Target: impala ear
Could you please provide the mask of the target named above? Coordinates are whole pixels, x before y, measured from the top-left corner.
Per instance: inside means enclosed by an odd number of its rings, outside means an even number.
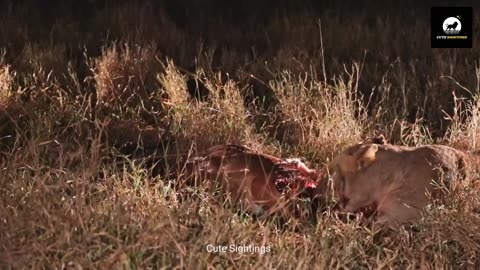
[[[355,166],[357,171],[363,169],[367,167],[376,160],[376,154],[378,150],[378,145],[376,144],[370,144],[362,146],[358,151],[356,151],[353,155],[353,156],[355,160]]]

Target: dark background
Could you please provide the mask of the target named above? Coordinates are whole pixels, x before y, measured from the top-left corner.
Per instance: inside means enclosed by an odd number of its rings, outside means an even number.
[[[171,59],[182,69],[191,72],[200,67],[213,72],[220,72],[239,82],[241,88],[250,88],[258,97],[268,97],[271,93],[266,85],[279,71],[286,70],[295,73],[313,72],[319,79],[326,73],[328,82],[332,83],[356,62],[362,65],[362,73],[358,80],[359,90],[371,104],[388,97],[395,106],[389,108],[392,115],[413,122],[420,118],[426,120],[433,130],[445,131],[446,127],[443,112],[451,114],[453,110],[453,91],[459,97],[470,98],[477,89],[476,66],[480,58],[478,37],[474,37],[472,49],[432,49],[430,37],[430,12],[432,6],[473,6],[473,34],[480,32],[479,1],[451,1],[385,0],[381,1],[313,0],[291,1],[283,0],[246,1],[202,0],[127,1],[123,0],[20,0],[22,1],[0,1],[0,46],[5,52],[5,60],[16,72],[30,71],[32,51],[51,52],[41,59],[45,67],[55,67],[60,74],[67,67],[53,56],[62,56],[77,71],[81,82],[91,75],[86,60],[101,56],[104,49],[116,43],[142,47],[153,46],[159,59]],[[470,93],[463,90],[454,82],[445,77],[454,78],[459,84],[470,89]],[[322,38],[319,33],[318,20],[321,20]],[[259,79],[253,81],[250,74]]]

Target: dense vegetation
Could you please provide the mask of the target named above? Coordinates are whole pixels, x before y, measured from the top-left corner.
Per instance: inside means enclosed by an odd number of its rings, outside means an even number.
[[[480,202],[475,173],[469,182],[457,187],[443,206],[432,205],[420,224],[395,232],[385,231],[375,232],[355,219],[347,222],[329,211],[319,214],[318,222],[299,219],[282,226],[273,219],[256,219],[241,213],[222,196],[180,185],[185,157],[219,143],[241,143],[264,152],[284,157],[301,155],[312,167],[321,168],[342,148],[377,133],[383,133],[391,143],[414,145],[429,143],[447,144],[468,151],[480,148],[480,35],[474,35],[474,49],[430,49],[429,5],[410,1],[383,1],[374,7],[343,1],[306,1],[302,5],[287,1],[239,1],[228,5],[223,1],[92,1],[13,1],[0,5],[0,266],[16,268],[141,268],[166,266],[184,268],[396,268],[458,268],[477,269],[480,265]],[[270,253],[207,253],[206,245],[262,245],[271,247]],[[474,33],[479,33],[480,14],[474,9]]]

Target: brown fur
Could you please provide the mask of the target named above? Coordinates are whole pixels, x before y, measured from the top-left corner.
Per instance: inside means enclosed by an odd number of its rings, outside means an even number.
[[[449,189],[452,180],[466,177],[465,170],[467,157],[463,152],[447,146],[437,145],[430,145],[418,147],[396,146],[382,143],[378,144],[373,141],[368,141],[350,147],[338,155],[329,167],[335,172],[333,181],[336,193],[347,212],[356,212],[371,205],[375,207],[377,222],[382,223],[392,224],[419,219],[421,215],[421,211],[429,202],[429,198],[442,198],[444,193],[442,188],[438,188],[437,184]]]
[[[208,149],[202,157],[190,159],[187,165],[187,174],[190,179],[194,179],[202,181],[207,180],[217,181],[222,186],[224,190],[230,194],[233,201],[243,201],[250,212],[258,214],[264,212],[271,213],[279,211],[288,216],[292,213],[285,206],[288,201],[294,197],[299,196],[306,191],[305,182],[317,182],[319,178],[318,172],[307,168],[304,164],[296,160],[286,160],[272,156],[256,152],[243,146],[233,145],[219,145]],[[294,179],[285,189],[285,193],[279,190],[277,180],[290,174]],[[323,187],[319,185],[309,196],[316,197],[324,192]]]

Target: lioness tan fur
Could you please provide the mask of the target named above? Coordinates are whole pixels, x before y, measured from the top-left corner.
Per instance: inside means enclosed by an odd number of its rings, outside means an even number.
[[[378,139],[349,147],[337,156],[329,166],[330,170],[334,171],[333,181],[335,192],[344,208],[347,212],[357,212],[369,207],[373,207],[376,213],[376,223],[392,225],[419,219],[423,208],[429,203],[429,198],[443,198],[445,188],[449,188],[452,181],[465,177],[465,166],[466,156],[463,152],[447,146],[439,145],[429,145],[417,147],[398,146],[387,144]]]

